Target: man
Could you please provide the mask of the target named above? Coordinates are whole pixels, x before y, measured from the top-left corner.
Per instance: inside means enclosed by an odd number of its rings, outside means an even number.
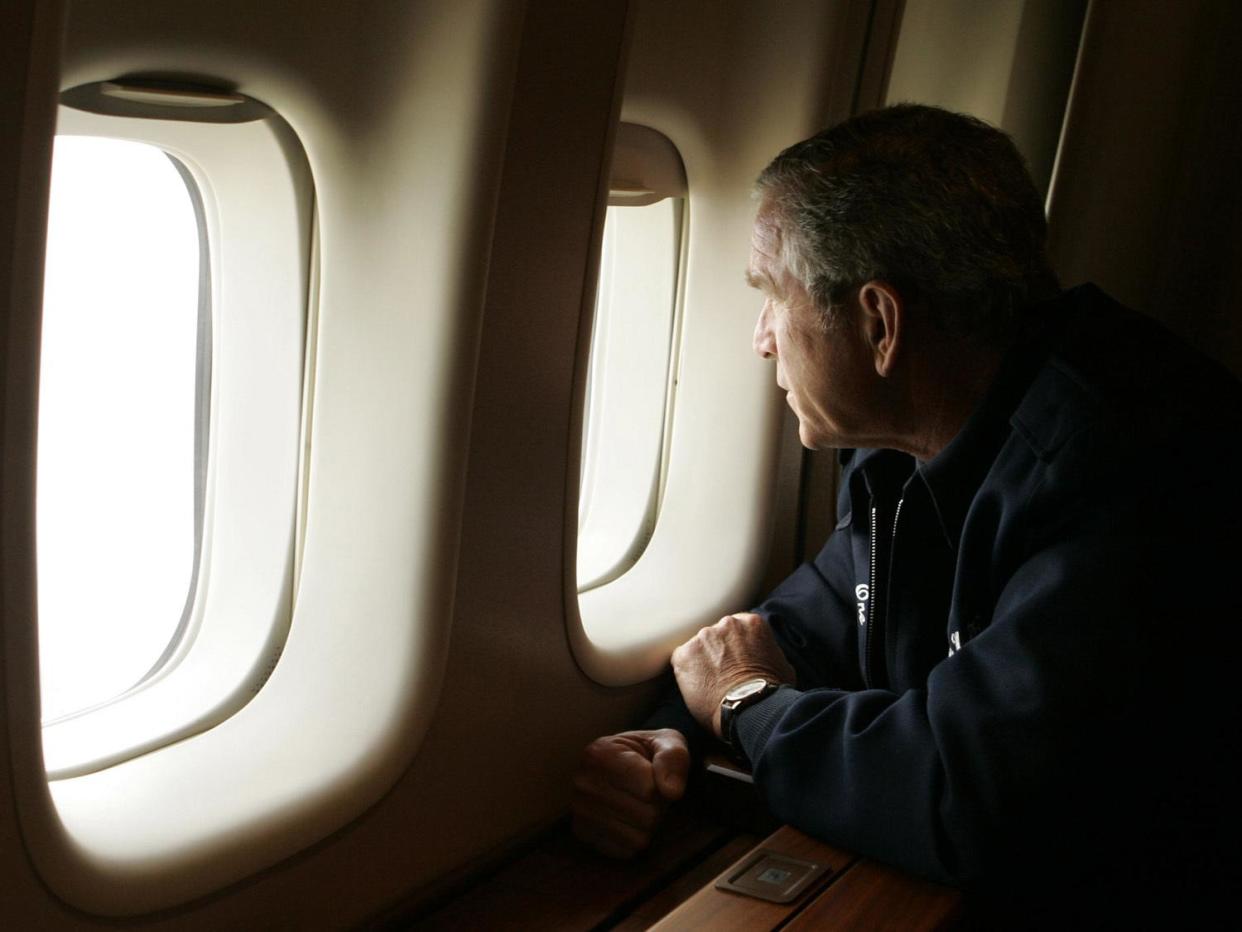
[[[757,786],[774,815],[818,837],[939,881],[1037,900],[1076,891],[1100,917],[1154,888],[1194,909],[1235,870],[1237,813],[1227,756],[1236,749],[1238,698],[1229,681],[1242,603],[1230,577],[1242,564],[1237,529],[1242,408],[1238,386],[1223,371],[1089,286],[1062,294],[1045,257],[1043,204],[1010,140],[982,122],[933,108],[906,105],[862,115],[782,152],[761,175],[748,279],[765,296],[754,337],[756,353],[773,361],[805,446],[845,450],[838,527],[814,562],[801,567],[757,608],[706,627],[671,655],[680,698],[662,707],[644,730],[603,738],[588,747],[575,782],[574,831],[603,852],[622,857],[646,846],[665,806],[683,793],[692,750],[720,739],[753,767]]]

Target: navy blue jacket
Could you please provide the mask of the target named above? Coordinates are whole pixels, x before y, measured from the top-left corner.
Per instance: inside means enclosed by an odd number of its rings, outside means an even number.
[[[937,880],[990,890],[1019,889],[1032,894],[1052,876],[1123,892],[1179,872],[1188,895],[1237,848],[1236,771],[1225,762],[1238,744],[1239,687],[1233,683],[1242,618],[1239,477],[1242,473],[1242,396],[1234,379],[1152,323],[1086,285],[1038,308],[1037,334],[1012,350],[987,396],[949,446],[926,464],[891,450],[846,451],[836,530],[816,559],[797,570],[758,607],[797,672],[797,682],[739,714],[737,730],[762,794],[775,816],[825,840]],[[656,721],[692,730],[679,710],[665,710]]]

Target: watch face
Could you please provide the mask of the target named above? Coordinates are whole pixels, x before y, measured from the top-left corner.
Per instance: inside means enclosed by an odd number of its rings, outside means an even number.
[[[756,678],[742,683],[735,687],[727,693],[725,699],[728,701],[740,701],[763,690],[768,684],[767,680],[760,678]]]

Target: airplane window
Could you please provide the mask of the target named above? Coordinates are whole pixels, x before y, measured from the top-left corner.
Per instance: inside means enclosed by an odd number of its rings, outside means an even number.
[[[202,241],[194,182],[164,151],[154,145],[111,138],[60,136],[55,143],[45,276],[39,412],[37,526],[40,672],[45,723],[109,700],[139,682],[163,657],[185,614],[199,543],[202,445],[198,437],[200,368],[208,364],[209,340],[200,340]]]
[[[612,204],[606,215],[588,373],[579,503],[578,584],[582,592],[616,578],[636,561],[654,528],[670,386],[677,299],[678,261],[684,199],[669,197],[641,206]]]
[[[749,350],[755,307],[739,276],[729,279],[703,271],[723,263],[742,268],[752,214],[746,198],[751,172],[718,175],[712,159],[684,161],[673,140],[653,127],[620,123],[614,147],[594,326],[579,344],[583,422],[578,471],[576,585],[566,585],[567,631],[577,663],[590,678],[603,686],[628,686],[651,678],[665,668],[670,650],[700,627],[752,599],[765,549],[776,446],[758,438],[775,438],[781,415],[769,372]]]
[[[234,714],[262,688],[284,649],[292,611],[307,388],[314,203],[310,174],[295,134],[271,109],[241,94],[191,87],[172,94],[166,86],[104,82],[63,92],[53,170],[45,292],[36,512],[43,756],[49,781],[97,772],[213,727]]]
[[[651,538],[658,514],[664,455],[674,395],[682,243],[686,224],[686,180],[681,158],[672,142],[656,130],[635,124],[620,123],[614,143],[608,206],[605,219],[586,380],[579,478],[577,589],[581,594],[616,580],[636,563]]]

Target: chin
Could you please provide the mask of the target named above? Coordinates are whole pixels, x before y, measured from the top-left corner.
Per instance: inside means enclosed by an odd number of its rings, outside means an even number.
[[[851,441],[831,429],[827,430],[820,428],[799,419],[799,439],[802,446],[809,450],[816,451],[857,447],[859,444]]]
[[[814,451],[823,449],[832,446],[826,442],[820,436],[801,423],[799,429],[799,439],[802,446],[807,449]]]

